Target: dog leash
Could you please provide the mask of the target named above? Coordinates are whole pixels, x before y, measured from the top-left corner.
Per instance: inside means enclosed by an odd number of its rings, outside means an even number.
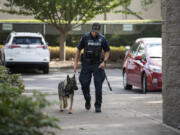
[[[104,69],[105,78],[106,80],[110,91],[112,91],[112,87],[110,86],[110,82],[109,82],[104,68],[103,71]]]

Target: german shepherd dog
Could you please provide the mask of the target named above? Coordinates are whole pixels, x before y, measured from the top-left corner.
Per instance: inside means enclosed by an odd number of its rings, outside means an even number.
[[[72,114],[73,96],[74,98],[74,90],[78,90],[77,84],[76,81],[75,74],[71,79],[68,74],[67,77],[64,81],[59,83],[58,88],[58,92],[60,103],[60,110],[61,112],[65,111],[62,109],[65,109],[68,105],[68,97],[70,100],[69,114]]]

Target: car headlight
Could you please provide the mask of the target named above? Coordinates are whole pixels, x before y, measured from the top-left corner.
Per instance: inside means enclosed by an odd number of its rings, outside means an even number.
[[[159,73],[162,73],[162,71],[161,67],[155,66],[149,65],[151,66],[149,66],[151,71]]]

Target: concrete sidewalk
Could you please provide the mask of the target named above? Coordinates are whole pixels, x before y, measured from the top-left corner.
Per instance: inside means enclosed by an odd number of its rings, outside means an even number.
[[[92,95],[92,107],[90,111],[86,111],[84,107],[84,99],[82,95],[76,94],[75,93],[73,109],[73,114],[68,114],[68,109],[63,112],[59,112],[59,108],[58,104],[47,108],[45,110],[50,116],[54,116],[61,120],[59,124],[62,129],[61,131],[57,131],[56,135],[101,135],[99,134],[106,135],[180,135],[180,131],[162,124],[162,99],[161,94],[154,93],[152,94],[109,94],[103,95],[102,113],[94,113],[94,95]],[[50,95],[46,98],[49,100],[58,102],[58,95]]]

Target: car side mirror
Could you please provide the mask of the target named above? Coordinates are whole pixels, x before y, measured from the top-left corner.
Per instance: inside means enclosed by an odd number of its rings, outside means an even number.
[[[125,56],[127,56],[128,52],[128,51],[129,50],[125,51]]]
[[[136,55],[135,60],[142,60],[142,56],[137,56]]]
[[[125,46],[127,52],[130,48],[130,46]]]

